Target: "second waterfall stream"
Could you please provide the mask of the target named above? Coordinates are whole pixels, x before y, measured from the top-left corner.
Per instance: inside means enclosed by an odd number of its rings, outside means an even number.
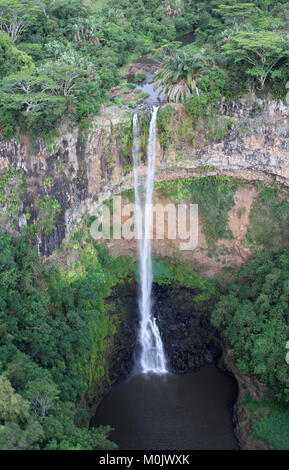
[[[162,374],[167,373],[166,362],[163,345],[159,330],[154,316],[152,310],[152,283],[153,279],[152,264],[152,246],[153,204],[154,173],[156,150],[157,122],[157,117],[158,107],[153,107],[150,123],[147,153],[147,171],[144,183],[144,191],[139,176],[140,155],[138,139],[139,137],[139,127],[137,113],[133,118],[133,150],[134,188],[136,209],[135,214],[138,243],[138,249],[140,268],[140,290],[138,302],[140,314],[140,319],[139,340],[141,348],[139,361],[141,372],[146,373],[148,372]]]

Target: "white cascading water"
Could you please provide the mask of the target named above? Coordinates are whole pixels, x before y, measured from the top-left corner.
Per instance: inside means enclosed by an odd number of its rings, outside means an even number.
[[[141,348],[140,361],[140,368],[143,373],[151,372],[160,374],[167,373],[165,356],[162,341],[159,330],[152,312],[152,297],[151,299],[153,274],[152,275],[151,235],[153,219],[153,202],[154,172],[156,149],[157,121],[157,117],[158,107],[153,107],[150,124],[147,154],[147,171],[143,199],[141,196],[141,190],[138,177],[139,159],[139,153],[138,137],[139,130],[137,113],[133,117],[133,152],[134,174],[134,184],[136,211],[136,224],[138,239],[138,247],[140,266],[140,293],[139,298],[140,324],[139,339]]]

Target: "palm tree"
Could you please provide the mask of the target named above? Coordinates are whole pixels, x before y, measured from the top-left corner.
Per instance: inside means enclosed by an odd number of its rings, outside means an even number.
[[[199,94],[197,83],[203,74],[204,75],[209,69],[209,60],[205,55],[205,50],[201,49],[196,53],[188,52],[180,50],[178,51],[169,51],[164,57],[161,63],[159,71],[155,75],[155,79],[154,89],[161,87],[162,89],[160,93],[165,93],[168,100],[177,102],[182,101],[186,98],[190,97],[194,90],[198,96]]]

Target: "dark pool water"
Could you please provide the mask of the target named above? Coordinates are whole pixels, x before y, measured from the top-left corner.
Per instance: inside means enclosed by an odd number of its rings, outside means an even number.
[[[207,450],[224,449],[228,450],[237,449],[237,444],[233,434],[230,409],[237,396],[237,386],[235,381],[229,376],[221,372],[215,366],[206,366],[196,373],[184,375],[168,375],[164,376],[150,375],[136,375],[113,389],[111,393],[103,400],[92,420],[92,426],[105,425],[111,425],[115,429],[110,438],[119,445],[120,450]]]

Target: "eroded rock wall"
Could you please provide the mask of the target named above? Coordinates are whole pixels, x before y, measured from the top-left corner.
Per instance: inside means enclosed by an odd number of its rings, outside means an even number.
[[[62,209],[57,216],[56,226],[50,234],[42,234],[39,247],[42,254],[48,256],[55,250],[85,214],[92,212],[95,201],[102,201],[133,186],[130,149],[131,127],[131,112],[114,106],[102,110],[101,116],[95,117],[88,132],[83,132],[66,124],[61,125],[58,136],[48,143],[40,139],[34,142],[28,137],[0,142],[0,169],[3,173],[8,168],[23,169],[27,187],[24,198],[20,205],[21,225],[32,222],[37,216],[34,206],[35,195],[40,199],[46,196],[57,199]],[[215,119],[225,119],[226,129],[221,138],[210,136],[206,128],[206,123],[186,115],[182,105],[174,105],[171,109],[165,133],[160,128],[156,170],[156,181],[180,178],[205,176],[219,174],[236,177],[250,181],[261,180],[289,185],[289,128],[288,124],[289,108],[284,106],[281,101],[263,101],[247,97],[241,102],[228,104],[224,101],[220,106],[220,116]],[[27,207],[30,211],[30,221],[26,220]]]

